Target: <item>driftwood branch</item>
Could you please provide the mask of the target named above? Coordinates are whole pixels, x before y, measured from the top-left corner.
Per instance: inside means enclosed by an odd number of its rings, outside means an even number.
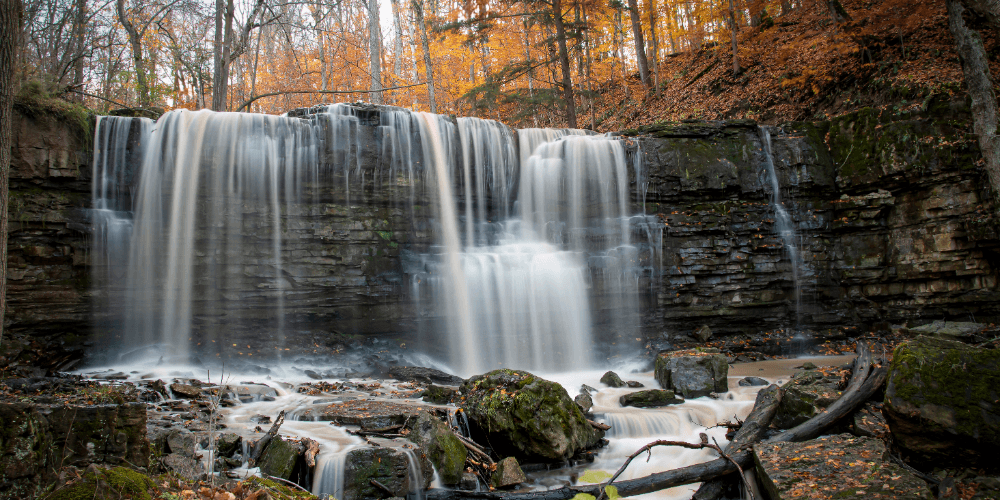
[[[385,485],[378,481],[374,479],[370,479],[370,484],[382,490],[390,495],[396,496],[395,495],[395,493],[389,488]]]
[[[651,449],[656,446],[674,446],[683,447],[691,449],[698,449],[709,448],[715,450],[722,458],[731,462],[742,475],[742,467],[730,457],[717,444],[709,444],[707,434],[700,433],[700,443],[696,444],[689,443],[682,441],[675,441],[659,440],[649,443],[638,450],[628,457],[625,462],[607,482],[600,485],[600,493],[595,500],[603,500],[607,488],[625,471],[628,466],[635,458],[644,453],[648,453],[651,458]]]
[[[274,423],[267,433],[255,443],[248,460],[251,466],[255,464],[262,454],[268,443],[277,435],[278,431],[284,420],[285,412],[283,409],[279,414]]]
[[[781,390],[776,386],[770,386],[759,393],[754,408],[729,446],[730,460],[723,458],[616,483],[619,496],[625,497],[639,495],[677,486],[712,480],[739,471],[732,461],[746,468],[752,461],[752,452],[742,448],[748,444],[752,444],[763,436],[780,401]],[[764,442],[800,441],[810,438],[828,427],[839,419],[851,413],[856,407],[876,393],[885,380],[887,369],[881,367],[868,375],[871,364],[871,353],[864,344],[859,343],[858,354],[851,380],[840,399],[821,414],[795,428],[778,435]],[[430,490],[425,497],[429,500],[454,500],[469,499],[492,500],[567,500],[582,492],[597,497],[602,492],[601,484],[569,486],[551,490],[520,493],[478,492],[443,490]]]
[[[306,450],[304,456],[306,463],[309,467],[315,467],[316,463],[315,457],[320,451],[320,446],[318,442],[312,439],[306,438],[301,442],[306,446]]]
[[[419,83],[401,86],[388,87],[377,90],[364,89],[362,90],[311,90],[289,91],[282,91],[266,93],[255,96],[243,103],[236,111],[241,112],[254,102],[262,98],[282,95],[305,94],[341,94],[364,93],[369,93],[403,89],[425,85],[426,82]]]
[[[596,422],[588,419],[587,421],[593,428],[604,431],[611,429],[611,426],[607,424],[603,423]]]
[[[265,475],[267,479],[276,481],[298,490],[308,493],[310,492],[300,485],[291,481],[278,477],[269,475]]]
[[[488,465],[492,465],[494,463],[490,456],[483,449],[473,442],[456,432],[455,436],[460,440],[470,453],[474,456],[481,462],[483,462]]]

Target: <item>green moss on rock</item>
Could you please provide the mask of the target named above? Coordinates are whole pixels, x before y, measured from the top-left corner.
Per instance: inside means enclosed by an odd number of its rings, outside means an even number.
[[[563,461],[581,450],[594,446],[604,434],[588,424],[582,412],[562,386],[524,371],[503,369],[470,378],[460,387],[464,397],[462,406],[472,425],[483,433],[500,453],[514,456],[521,460]]]
[[[96,472],[92,471],[85,473],[81,480],[61,489],[57,490],[47,497],[48,500],[117,500],[121,499],[140,500],[151,500],[151,492],[154,487],[154,482],[150,477],[140,472],[123,467],[115,467],[108,469],[102,469],[98,468]]]
[[[886,393],[884,410],[896,443],[919,461],[934,464],[945,460],[956,465],[977,463],[981,457],[1000,446],[1000,357],[999,350],[977,348],[952,340],[921,336],[899,345],[894,352]]]

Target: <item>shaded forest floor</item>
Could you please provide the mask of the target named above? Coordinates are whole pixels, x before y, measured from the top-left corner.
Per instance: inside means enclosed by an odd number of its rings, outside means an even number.
[[[620,76],[594,89],[594,106],[585,96],[578,110],[578,126],[604,132],[623,130],[657,122],[690,119],[751,119],[770,124],[806,120],[821,120],[866,107],[891,108],[898,111],[920,106],[932,94],[947,94],[959,97],[965,94],[962,70],[948,25],[944,1],[842,0],[852,19],[834,26],[824,2],[809,2],[785,15],[775,16],[757,28],[744,27],[738,36],[741,73],[734,75],[731,46],[726,35],[723,44],[708,44],[704,49],[673,54],[659,63],[659,93],[642,85],[637,73],[623,80]],[[1000,81],[1000,34],[983,22],[972,21],[983,37],[995,82]],[[562,113],[550,110],[530,119],[500,118],[513,126],[566,126]]]

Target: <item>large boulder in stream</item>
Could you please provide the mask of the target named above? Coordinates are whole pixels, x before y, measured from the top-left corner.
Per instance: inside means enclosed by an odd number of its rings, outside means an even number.
[[[822,371],[814,369],[797,372],[783,387],[784,395],[772,422],[778,429],[790,429],[807,421],[823,411],[840,397],[840,377],[826,374]]]
[[[427,463],[423,451],[418,449],[409,453],[401,449],[387,447],[354,449],[347,454],[344,472],[344,500],[359,500],[365,498],[407,497],[409,492],[422,491],[430,485],[433,475],[431,464]],[[386,491],[373,483],[373,480],[388,490]]]
[[[697,348],[695,349],[660,353],[656,358],[654,368],[654,374],[657,381],[663,389],[671,390],[681,395],[686,399],[707,396],[712,393],[728,392],[728,365],[727,358],[714,348],[705,349]]]
[[[802,442],[759,443],[753,446],[755,466],[760,483],[772,500],[815,499],[933,499],[930,489],[924,481],[891,461],[885,444],[879,439],[867,437],[855,437],[848,434],[839,434]]]
[[[1000,350],[976,348],[956,341],[922,336],[899,345],[894,352],[887,386],[883,411],[889,423],[894,442],[915,462],[928,465],[948,464],[953,466],[997,464],[991,459],[1000,443]]]
[[[684,403],[683,399],[676,398],[674,391],[655,389],[634,392],[621,396],[619,400],[621,407],[629,406],[641,408],[646,408],[659,407]]]
[[[437,470],[442,483],[446,485],[460,484],[468,451],[464,445],[447,424],[427,412],[420,412],[416,418],[407,424],[410,430],[407,437],[425,451],[428,459],[433,463]]]
[[[501,369],[470,378],[461,387],[464,399],[462,406],[468,417],[474,436],[490,443],[500,456],[513,456],[522,461],[541,461],[550,462],[566,460],[579,451],[595,446],[603,436],[603,432],[596,429],[588,423],[581,410],[561,385],[520,370]]]
[[[299,482],[304,479],[307,469],[304,458],[305,446],[299,442],[291,441],[277,436],[269,441],[257,463],[262,473],[268,475],[295,482]]]

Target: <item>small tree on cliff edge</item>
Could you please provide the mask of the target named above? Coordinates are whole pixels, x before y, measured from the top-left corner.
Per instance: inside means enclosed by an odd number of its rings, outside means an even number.
[[[1000,29],[1000,2],[988,0],[946,0],[949,26],[950,31],[955,40],[962,66],[965,80],[972,103],[973,126],[986,164],[986,170],[993,193],[994,208],[1000,211],[1000,137],[998,137],[998,116],[997,99],[993,86],[993,79],[990,72],[988,59],[979,33],[968,26],[964,17],[967,8],[979,15],[985,17],[994,28]]]
[[[8,191],[9,171],[12,141],[11,115],[16,83],[15,72],[16,45],[20,34],[23,10],[21,0],[0,0],[0,345],[2,345],[3,323],[6,306],[6,284],[8,225]]]

